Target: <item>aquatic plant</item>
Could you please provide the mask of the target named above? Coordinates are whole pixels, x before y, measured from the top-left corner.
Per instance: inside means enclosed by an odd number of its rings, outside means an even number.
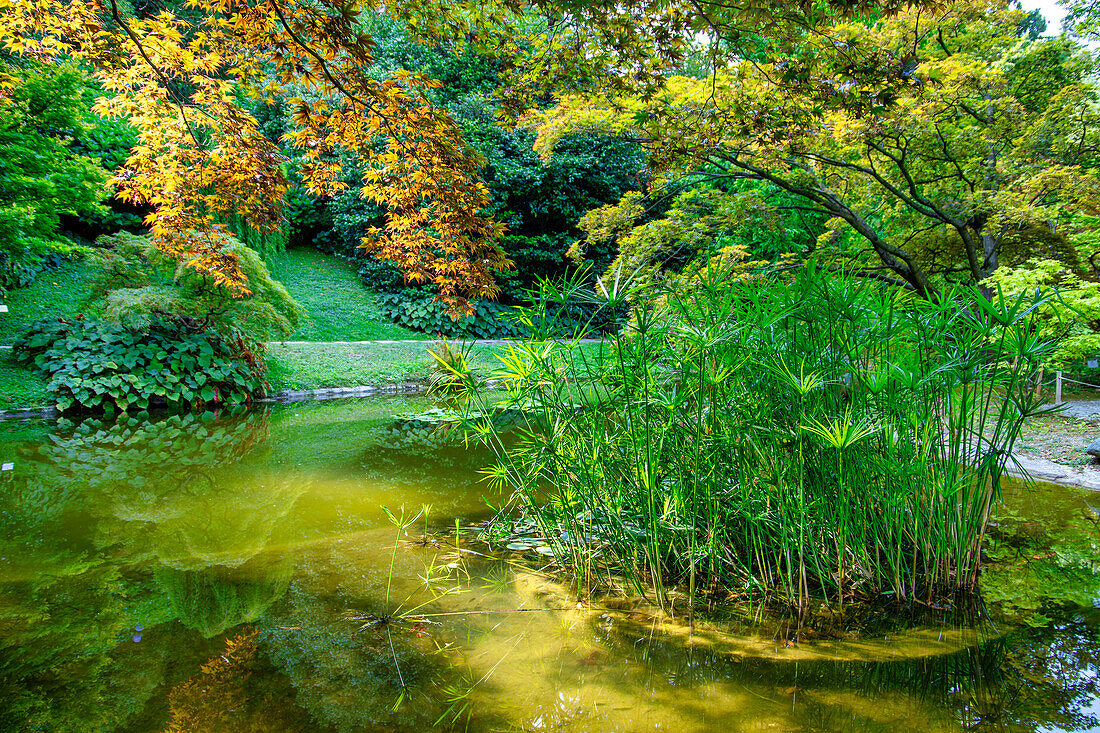
[[[960,286],[935,301],[921,300],[876,283],[820,270],[812,262],[794,273],[768,272],[734,279],[712,265],[688,288],[682,283],[640,293],[631,289],[627,274],[605,279],[600,296],[613,306],[629,298],[635,310],[631,330],[610,338],[597,356],[543,337],[508,347],[495,375],[505,386],[504,406],[525,411],[525,424],[508,439],[489,420],[473,421],[472,426],[500,458],[487,474],[507,494],[505,512],[522,511],[535,520],[545,540],[583,585],[622,576],[667,606],[669,589],[682,584],[692,599],[708,594],[782,598],[804,607],[815,597],[841,607],[846,599],[881,596],[927,600],[974,589],[990,509],[999,499],[1000,479],[1023,421],[1043,408],[1031,379],[1052,344],[1034,336],[1035,295],[1012,298]],[[543,301],[524,316],[538,335],[547,300],[577,296],[578,281],[544,291]]]
[[[480,379],[472,367],[472,343],[465,343],[458,348],[444,337],[436,349],[429,348],[427,352],[434,362],[433,374],[429,384],[429,392],[442,395],[465,394],[475,389]]]

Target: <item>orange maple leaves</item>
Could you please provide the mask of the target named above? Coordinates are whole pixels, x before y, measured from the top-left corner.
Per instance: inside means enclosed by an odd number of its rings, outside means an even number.
[[[411,280],[434,283],[455,313],[468,308],[467,298],[495,296],[494,273],[511,265],[496,244],[504,228],[478,214],[489,198],[477,175],[482,158],[468,147],[455,120],[432,104],[429,93],[437,81],[406,72],[381,80],[370,77],[373,42],[360,31],[354,7],[336,0],[189,0],[181,17],[165,12],[142,18],[130,17],[115,0],[0,0],[0,41],[9,51],[48,60],[71,56],[90,64],[107,94],[96,103],[100,115],[129,118],[139,140],[114,182],[120,198],[153,207],[147,221],[165,251],[188,261],[237,293],[248,290],[234,257],[218,247],[218,238],[202,236],[228,215],[244,216],[254,228],[271,231],[281,227],[290,160],[263,132],[243,100],[290,100],[294,127],[284,139],[302,152],[302,183],[314,194],[330,194],[345,187],[341,161],[348,152],[357,156],[364,171],[359,193],[388,209],[385,229],[371,232],[364,245],[404,269]]]

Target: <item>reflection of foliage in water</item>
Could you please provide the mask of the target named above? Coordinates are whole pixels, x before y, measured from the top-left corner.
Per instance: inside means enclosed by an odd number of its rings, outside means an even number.
[[[207,638],[215,636],[239,625],[257,620],[277,600],[286,592],[293,570],[293,560],[289,557],[278,559],[261,556],[236,569],[216,565],[200,570],[179,570],[166,566],[158,568],[154,575],[157,585],[166,591],[173,613],[184,625],[197,631]]]
[[[364,477],[381,483],[429,492],[440,497],[462,495],[478,484],[479,470],[489,462],[490,454],[473,442],[466,443],[461,429],[457,425],[395,419],[384,423],[360,451],[357,467]]]
[[[243,569],[233,570],[218,565],[195,571],[178,570],[168,567],[159,567],[154,576],[159,587],[166,591],[174,615],[186,626],[209,638],[241,624],[255,621],[286,591],[293,569],[293,562],[289,557],[271,564],[270,569],[256,570],[254,561]]]
[[[798,717],[799,730],[878,731],[890,729],[883,721],[905,712],[890,707],[904,700],[918,701],[925,710],[967,730],[1030,732],[1053,730],[1088,730],[1100,725],[1088,705],[1100,695],[1100,615],[1094,613],[1088,618],[1071,618],[1046,628],[1024,628],[952,654],[932,654],[914,659],[853,661],[791,661],[715,653],[702,648],[686,648],[676,637],[649,636],[642,642],[636,626],[596,624],[596,637],[609,648],[608,657],[642,662],[641,671],[615,677],[617,687],[634,684],[644,688],[668,684],[685,691],[715,683],[757,689],[768,699],[783,700]]]
[[[272,689],[270,677],[262,667],[258,641],[259,631],[246,629],[227,639],[222,650],[202,664],[198,673],[174,687],[169,694],[169,720],[166,733],[290,733],[294,731],[316,731],[294,706],[283,704],[287,695],[286,689]]]
[[[1005,507],[1000,508],[990,531],[987,553],[993,562],[986,567],[981,577],[981,586],[984,598],[1024,622],[1034,625],[1043,625],[1065,608],[1093,608],[1100,598],[1100,513],[1088,502],[1096,500],[1082,491],[1065,487],[1045,486],[1042,501],[1027,502],[1032,491],[1018,488]],[[1025,510],[1019,505],[1023,502],[1029,503]]]
[[[231,466],[266,440],[268,421],[262,413],[245,416],[181,415],[156,420],[125,416],[116,421],[95,419],[76,424],[60,420],[47,442],[18,445],[15,470],[0,481],[0,556],[6,559],[0,574],[0,730],[112,731],[145,709],[163,679],[177,627],[164,624],[176,617],[166,597],[136,565],[156,549],[155,538],[186,537],[189,518],[200,524],[203,504],[196,499],[226,489],[200,477]],[[279,511],[251,512],[273,522]]]
[[[199,673],[174,688],[170,694],[170,710],[169,733],[195,732],[212,733],[240,728],[247,711],[247,701],[244,685],[251,672],[255,661],[258,631],[244,631],[227,640],[225,651],[202,665]]]
[[[0,640],[0,730],[107,731],[155,718],[165,689],[196,670],[198,659],[217,659],[222,640],[206,642],[189,628],[209,635],[255,617],[264,641],[250,665],[241,666],[246,717],[232,720],[223,730],[428,730],[442,709],[442,687],[456,674],[427,638],[394,632],[395,652],[411,691],[400,711],[390,709],[402,690],[385,634],[354,631],[342,614],[349,608],[380,612],[361,597],[293,584],[286,590],[293,562],[269,547],[289,524],[302,483],[273,477],[260,450],[268,430],[265,416],[222,417],[215,424],[191,415],[179,420],[95,422],[61,428],[48,446],[23,446],[16,472],[0,482]],[[671,685],[687,709],[701,700],[690,696],[693,686],[729,684],[738,696],[747,686],[794,708],[803,728],[861,731],[889,729],[872,714],[903,694],[954,724],[1014,732],[1098,725],[1082,711],[1097,692],[1097,620],[1095,614],[1018,632],[968,651],[914,662],[778,663],[732,658],[657,640],[639,644],[640,635],[598,631],[607,665],[628,670],[614,682],[638,695]],[[471,483],[468,472],[484,459],[462,449],[460,435],[370,415],[346,414],[347,406],[321,404],[279,414],[279,461],[344,475],[385,477],[389,486],[405,482],[444,492]],[[1065,525],[1087,530],[1086,515],[1052,512]],[[497,708],[489,692],[474,716],[480,724]],[[1012,545],[1013,553],[1037,568],[1031,546]],[[1037,513],[1028,510],[1016,527],[1026,534]],[[603,674],[595,659],[582,662],[587,674]],[[190,445],[200,433],[213,448],[209,452]],[[148,630],[140,644],[131,640],[138,622]],[[217,695],[194,704],[216,711]],[[292,425],[298,410],[317,422]],[[799,687],[796,707],[783,690]],[[181,693],[173,695],[173,712],[183,709]],[[314,722],[291,725],[308,713]],[[155,575],[145,569],[159,557]],[[657,675],[645,681],[639,668]],[[307,712],[291,710],[295,699]],[[632,664],[643,651],[645,665]]]
[[[116,421],[88,420],[53,437],[31,460],[37,464],[32,468],[46,486],[75,486],[98,517],[96,544],[102,547],[121,544],[131,553],[131,562],[152,555],[179,569],[200,569],[212,563],[233,567],[245,563],[268,542],[305,487],[283,480],[262,480],[252,471],[241,471],[237,464],[264,444],[269,434],[266,412],[253,412],[215,415],[211,413],[164,416],[154,420],[125,416]]]
[[[130,637],[138,620],[151,627],[169,618],[163,600],[141,581],[120,575],[116,568],[102,565],[71,576],[37,576],[32,585],[4,584],[0,598],[0,730],[35,730],[78,733],[113,730],[142,711],[163,681],[168,658],[172,655],[173,639],[165,633],[154,642],[134,643]]]
[[[275,667],[288,676],[295,689],[297,702],[310,712],[318,726],[331,726],[341,733],[368,730],[429,730],[442,710],[429,697],[436,686],[450,675],[446,659],[436,653],[432,640],[407,633],[377,634],[367,631],[355,633],[356,625],[347,621],[343,611],[363,600],[319,597],[293,583],[286,597],[266,619],[263,638]],[[402,679],[411,697],[395,711],[395,704],[402,692]]]
[[[173,473],[236,463],[268,438],[267,414],[261,411],[230,411],[151,416],[124,415],[116,419],[88,419],[76,424],[60,419],[48,445],[42,447],[38,459],[93,487],[116,489],[118,485],[140,487],[159,479],[161,472],[151,473],[148,467],[155,466]]]

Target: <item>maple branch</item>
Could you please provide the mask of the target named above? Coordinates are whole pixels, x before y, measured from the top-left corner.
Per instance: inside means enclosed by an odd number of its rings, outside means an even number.
[[[932,201],[921,194],[916,183],[904,161],[904,155],[897,157],[875,142],[868,140],[867,144],[869,148],[873,149],[891,160],[905,179],[911,196],[916,201],[933,213],[942,221],[946,223],[952,223],[956,221]],[[878,182],[883,183],[881,178],[875,177]]]
[[[815,202],[831,213],[845,221],[870,244],[885,264],[909,283],[913,290],[930,299],[937,299],[938,292],[918,265],[911,254],[889,243],[860,215],[840,199],[838,195],[823,186],[808,187],[796,184],[785,178],[735,155],[723,157],[720,161],[707,161],[720,167],[722,162],[747,172],[755,179],[769,182],[791,193]],[[795,168],[808,170],[796,160],[789,159],[784,162]]]
[[[186,109],[174,87],[173,83],[166,75],[150,58],[140,40],[127,23],[121,16],[116,0],[110,0],[110,4],[112,16],[133,43],[140,55],[160,80],[169,96],[178,108],[185,126],[197,149],[201,150],[202,146],[187,116]]]
[[[919,292],[915,286],[906,280],[881,273],[868,268],[863,268],[846,273],[855,277],[871,279],[881,282],[913,292]],[[834,273],[841,272],[838,270],[829,270]]]
[[[952,56],[953,54],[948,48],[944,40],[943,35],[943,31],[942,27],[937,30],[937,40],[938,44],[942,50],[946,53],[948,57]]]
[[[377,115],[382,119],[387,120],[384,116],[378,113],[374,105],[351,92],[340,82],[334,76],[329,69],[326,60],[309,46],[290,26],[283,11],[278,4],[278,0],[269,0],[269,4],[277,16],[281,26],[298,46],[316,61],[318,67],[330,83],[347,98],[361,105],[366,109]]]

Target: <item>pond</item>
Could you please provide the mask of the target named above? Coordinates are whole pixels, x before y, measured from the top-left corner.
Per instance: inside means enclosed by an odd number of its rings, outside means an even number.
[[[476,731],[1041,731],[1098,729],[1100,659],[1095,496],[1055,486],[1007,487],[1008,504],[993,531],[988,596],[997,601],[973,624],[926,613],[917,621],[886,613],[794,643],[778,624],[725,613],[689,632],[682,623],[661,623],[644,603],[626,600],[605,608],[580,605],[550,579],[506,557],[490,557],[419,539],[490,517],[494,497],[477,472],[489,457],[435,431],[393,416],[431,407],[420,398],[375,398],[274,406],[235,415],[7,422],[0,424],[0,461],[14,465],[0,474],[0,731],[419,731],[436,728]],[[389,514],[415,516],[430,505],[401,541]],[[397,617],[411,609],[432,615],[430,623],[402,623]]]

